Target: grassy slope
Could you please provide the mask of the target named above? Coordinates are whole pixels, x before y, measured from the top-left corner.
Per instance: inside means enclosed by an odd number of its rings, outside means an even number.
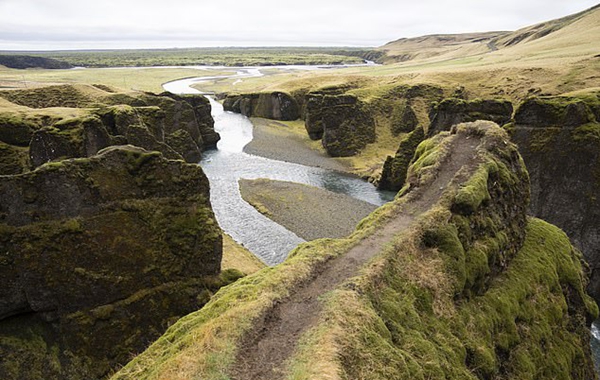
[[[245,92],[258,91],[311,89],[345,83],[369,84],[404,83],[408,84],[432,83],[448,87],[465,86],[473,97],[503,96],[512,100],[520,100],[527,96],[529,89],[539,88],[546,94],[558,94],[583,88],[600,86],[600,78],[596,75],[600,67],[600,59],[593,57],[598,54],[600,35],[600,6],[566,18],[524,28],[514,32],[505,34],[494,40],[500,50],[490,51],[486,42],[469,42],[475,37],[491,37],[496,33],[446,36],[449,40],[440,41],[441,36],[429,36],[395,42],[385,45],[382,49],[398,46],[398,51],[407,46],[408,53],[419,50],[414,59],[406,62],[374,67],[350,68],[338,71],[333,76],[330,72],[284,73],[276,76],[248,79],[236,85],[236,90]],[[506,46],[507,42],[526,34],[532,30],[542,31],[543,33],[524,39],[519,43]],[[217,88],[223,90],[229,84],[223,81]],[[463,47],[463,45],[482,45],[486,48]],[[429,49],[437,54],[428,54]]]
[[[223,256],[221,266],[223,271],[230,269],[235,269],[247,275],[252,274],[266,267],[264,263],[244,247],[231,238],[228,234],[223,233]]]
[[[383,59],[384,63],[389,63],[416,60],[423,60],[427,59],[444,60],[453,59],[459,57],[478,55],[491,51],[489,43],[499,36],[503,36],[506,32],[490,32],[486,33],[470,33],[450,35],[432,35],[413,38],[404,38],[386,44],[378,49],[386,53]]]

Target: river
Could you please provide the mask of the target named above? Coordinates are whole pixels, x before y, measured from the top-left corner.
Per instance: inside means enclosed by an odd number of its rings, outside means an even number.
[[[224,111],[222,105],[209,96],[212,108],[212,115],[215,121],[215,129],[221,136],[217,149],[205,152],[200,164],[210,181],[212,206],[220,226],[238,242],[242,244],[267,264],[274,265],[282,262],[290,251],[304,240],[282,226],[264,216],[242,199],[238,184],[239,179],[249,179],[264,178],[301,183],[348,195],[376,205],[381,205],[393,198],[393,193],[379,191],[371,184],[359,178],[334,171],[264,158],[248,154],[243,151],[244,146],[252,140],[252,123],[246,116]],[[165,90],[177,94],[202,93],[189,86],[217,78],[213,76],[204,77],[191,78],[170,82],[163,85]],[[242,79],[262,75],[259,68],[239,68],[234,73],[226,77]],[[298,66],[285,69],[298,70],[316,69],[313,67]]]

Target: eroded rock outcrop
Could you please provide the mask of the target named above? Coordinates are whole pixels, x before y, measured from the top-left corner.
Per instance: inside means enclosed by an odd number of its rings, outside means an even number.
[[[103,377],[118,364],[123,364],[161,334],[171,322],[201,306],[224,281],[219,277],[221,254],[221,233],[210,207],[208,181],[199,166],[165,159],[162,154],[131,146],[115,146],[104,149],[96,156],[50,163],[24,175],[3,177],[0,183],[0,274],[4,282],[0,292],[0,377],[4,379],[74,379]]]
[[[314,139],[322,138],[322,143],[328,154],[333,157],[345,157],[354,155],[376,139],[375,126],[374,120],[365,103],[353,95],[343,94],[341,95],[310,95],[306,104],[305,126],[310,137]]]
[[[513,109],[512,103],[506,100],[497,100],[489,99],[483,100],[479,99],[470,101],[454,98],[450,98],[444,100],[432,109],[429,116],[431,123],[427,132],[428,136],[432,136],[440,132],[449,130],[453,126],[465,122],[472,122],[478,120],[489,120],[501,125],[508,123],[512,119]]]
[[[278,120],[288,121],[300,118],[300,111],[297,101],[290,95],[286,93],[275,91],[277,92],[260,93],[256,93],[237,95],[232,94],[227,96],[223,102],[224,110],[239,113],[249,117],[259,117]]]
[[[517,144],[530,173],[532,186],[531,213],[564,229],[577,247],[582,250],[592,270],[592,275],[588,291],[600,302],[600,206],[598,198],[600,191],[600,120],[600,98],[597,93],[586,97],[576,98],[570,97],[534,98],[526,100],[516,111],[512,137]]]
[[[378,189],[386,190],[399,191],[404,185],[408,169],[417,147],[425,138],[425,134],[422,128],[418,128],[410,133],[401,141],[398,149],[394,157],[388,156],[384,164],[381,176],[378,185]]]
[[[189,95],[181,96],[165,93],[159,95],[148,93],[119,93],[103,87],[94,86],[54,86],[38,89],[0,92],[1,96],[12,102],[14,106],[0,108],[0,142],[21,147],[29,146],[30,164],[22,168],[21,172],[37,167],[47,162],[72,157],[90,157],[105,147],[113,145],[131,144],[163,153],[166,157],[195,163],[200,161],[203,150],[215,147],[220,137],[214,130],[214,121],[210,115],[210,102],[202,96]],[[5,170],[0,167],[0,174],[14,174],[15,170],[10,168]],[[64,108],[45,108],[60,106]],[[48,110],[58,110],[53,113]]]

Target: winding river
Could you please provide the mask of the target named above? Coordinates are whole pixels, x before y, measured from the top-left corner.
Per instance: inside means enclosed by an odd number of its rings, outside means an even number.
[[[211,187],[211,203],[217,219],[223,230],[269,265],[274,265],[282,262],[293,248],[304,241],[295,234],[261,214],[241,198],[238,183],[240,178],[249,179],[264,178],[301,183],[348,195],[376,205],[381,205],[393,198],[393,193],[378,191],[373,185],[358,178],[334,171],[264,158],[248,154],[243,151],[244,146],[252,140],[253,125],[248,118],[242,115],[224,111],[222,105],[209,96],[212,108],[212,115],[215,121],[215,130],[220,133],[221,137],[216,150],[205,152],[200,164],[209,179]],[[163,85],[165,90],[177,94],[197,94],[201,92],[189,86],[205,81],[223,77],[206,76],[173,81]],[[226,77],[240,79],[262,75],[259,68],[240,68],[234,73]],[[290,69],[308,69],[303,66]]]

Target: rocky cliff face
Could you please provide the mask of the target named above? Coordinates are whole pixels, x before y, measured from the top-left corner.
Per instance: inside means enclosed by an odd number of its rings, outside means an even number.
[[[131,144],[163,153],[167,158],[180,159],[195,163],[200,161],[203,150],[215,147],[220,136],[214,131],[214,122],[210,114],[210,104],[204,97],[191,95],[181,96],[165,93],[158,95],[147,93],[116,93],[92,86],[55,86],[41,89],[0,92],[0,96],[10,101],[14,107],[0,107],[0,142],[15,147],[29,147],[29,164],[18,170],[13,166],[0,167],[0,174],[13,174],[37,167],[44,163],[63,158],[92,156],[101,149],[111,145]],[[61,107],[62,111],[48,117],[49,107]],[[18,149],[5,147],[5,154],[14,156]]]
[[[216,145],[219,137],[214,131],[209,102],[202,97],[139,93],[118,93],[106,86],[51,86],[33,90],[0,92],[0,127],[0,275],[4,280],[0,295],[0,379],[64,379],[101,378],[142,350],[178,318],[202,306],[218,288],[236,278],[236,273],[220,273],[222,237],[209,202],[209,184],[200,167],[183,162],[198,162],[202,149]]]
[[[218,277],[221,258],[221,232],[214,218],[209,201],[209,184],[200,167],[179,161],[168,161],[159,152],[149,152],[133,146],[108,147],[92,157],[50,163],[24,175],[3,177],[0,186],[0,276],[4,279],[0,294],[0,377],[4,379],[67,379],[100,378],[116,365],[124,363],[162,333],[171,322],[201,306],[224,281]]]
[[[592,270],[588,291],[600,302],[600,208],[596,198],[600,191],[600,122],[600,98],[597,92],[585,95],[568,97],[532,98],[526,100],[517,108],[513,120],[510,115],[512,107],[508,102],[492,100],[480,100],[472,102],[455,99],[445,100],[432,110],[429,134],[434,134],[466,119],[478,118],[498,121],[503,124],[512,122],[506,126],[512,133],[512,138],[517,144],[531,176],[531,214],[555,224],[564,230],[583,253]],[[379,185],[382,189],[399,190],[404,184],[408,166],[416,150],[416,136],[413,132],[403,140],[396,155],[387,159]]]
[[[402,140],[394,157],[388,156],[384,164],[380,180],[378,184],[379,189],[398,191],[404,186],[408,169],[418,145],[426,138],[422,128],[418,128],[410,133]]]
[[[495,122],[500,125],[504,125],[511,120],[513,112],[513,106],[509,101],[503,100],[475,100],[471,101],[455,98],[448,98],[437,105],[431,110],[430,117],[431,123],[428,129],[428,135],[432,136],[442,131],[447,131],[454,125],[465,122],[472,122],[478,120],[489,120]]]
[[[582,250],[592,270],[592,275],[588,291],[600,302],[600,206],[597,199],[600,192],[600,105],[600,98],[596,93],[582,98],[569,97],[535,98],[526,100],[516,111],[512,138],[516,142],[531,175],[532,190],[531,213],[564,229],[577,247]]]
[[[239,113],[249,117],[258,117],[286,121],[299,119],[300,115],[300,111],[297,101],[289,94],[282,92],[270,92],[266,93],[257,93],[238,95],[227,95],[223,102],[224,110]]]
[[[323,146],[329,155],[333,157],[345,157],[354,155],[376,139],[375,124],[372,116],[368,110],[367,105],[355,96],[344,94],[342,95],[309,95],[306,107],[306,128],[311,138],[321,137]]]

